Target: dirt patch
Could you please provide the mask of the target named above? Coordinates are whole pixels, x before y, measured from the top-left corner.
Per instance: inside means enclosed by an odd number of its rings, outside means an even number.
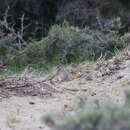
[[[36,96],[45,97],[49,95],[50,96],[54,93],[59,93],[60,91],[53,85],[46,83],[41,79],[31,77],[21,76],[22,77],[16,76],[18,77],[6,77],[0,78],[0,97],[3,98],[7,98],[13,96]]]
[[[3,130],[49,130],[49,128],[43,123],[42,118],[46,113],[51,112],[57,112],[64,116],[66,116],[76,108],[76,104],[82,106],[84,102],[80,103],[81,99],[88,103],[98,100],[100,104],[109,103],[107,104],[112,104],[112,103],[120,105],[124,104],[125,99],[124,92],[125,88],[129,87],[130,81],[130,60],[129,62],[130,57],[128,53],[124,53],[115,57],[111,60],[103,62],[95,63],[90,65],[81,64],[73,68],[69,67],[64,68],[68,73],[66,74],[73,74],[72,79],[65,81],[56,81],[56,78],[52,79],[53,82],[56,82],[56,85],[51,84],[43,82],[45,80],[35,77],[8,77],[0,78],[0,94],[1,98],[6,97],[11,97],[9,98],[4,98],[0,103],[0,129]],[[39,98],[38,96],[44,95],[49,94],[48,98]],[[96,75],[100,72],[100,76]]]

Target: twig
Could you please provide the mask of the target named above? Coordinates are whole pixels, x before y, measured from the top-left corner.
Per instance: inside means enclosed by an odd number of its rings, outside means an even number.
[[[85,92],[89,90],[84,88],[82,89],[74,89],[64,88],[64,90],[76,92],[81,91],[85,91]]]

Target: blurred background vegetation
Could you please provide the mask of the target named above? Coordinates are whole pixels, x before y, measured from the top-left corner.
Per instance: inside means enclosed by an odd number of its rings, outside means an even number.
[[[94,61],[100,58],[107,59],[112,57],[118,51],[128,46],[130,40],[125,40],[121,38],[124,34],[129,32],[129,2],[126,0],[125,1],[119,0],[103,0],[101,3],[101,0],[56,0],[52,1],[48,0],[38,0],[40,1],[32,0],[0,0],[0,66],[1,64],[0,73],[3,74],[5,70],[7,73],[20,72],[28,66],[30,66],[37,70],[48,71],[50,67],[61,64],[68,64],[74,62],[90,61]]]
[[[72,113],[68,113],[68,116],[64,117],[64,119],[59,115],[58,114],[54,116],[53,115],[52,113],[47,115],[43,118],[45,123],[51,127],[52,127],[52,130],[129,130],[130,128],[130,109],[129,111],[130,103],[130,91],[128,88],[126,91],[125,89],[125,94],[126,100],[124,105],[117,105],[111,104],[107,102],[107,103],[103,105],[103,104],[100,105],[97,99],[95,102],[96,103],[83,104],[81,105],[85,107],[80,107]]]

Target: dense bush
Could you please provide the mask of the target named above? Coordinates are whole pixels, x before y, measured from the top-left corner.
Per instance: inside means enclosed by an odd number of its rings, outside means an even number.
[[[23,21],[24,25],[24,32],[26,39],[29,39],[31,37],[39,39],[40,38],[46,34],[50,26],[50,25],[54,24],[55,20],[55,16],[57,11],[57,1],[59,0],[52,0],[54,1],[48,0],[37,0],[39,1],[33,0],[0,0],[0,19],[2,18],[6,9],[9,8],[8,13],[9,20],[8,18],[8,20],[9,24],[13,24],[13,27],[17,30],[19,30],[21,26],[21,19],[23,15],[25,16]]]
[[[26,43],[26,46],[23,44],[22,48],[17,47],[17,44],[19,47],[19,44],[12,41],[14,39],[10,39],[13,37],[1,38],[0,41],[0,50],[2,50],[0,53],[0,60],[6,63],[8,62],[6,61],[12,62],[19,61],[20,65],[23,61],[24,63],[25,64],[37,64],[42,65],[48,63],[54,64],[54,65],[58,64],[62,64],[74,62],[78,62],[86,60],[95,60],[102,56],[104,58],[109,58],[114,55],[115,51],[115,49],[121,49],[126,47],[127,45],[122,38],[121,40],[120,38],[116,32],[107,32],[96,30],[92,30],[88,28],[80,29],[77,27],[70,26],[70,25],[66,23],[62,25],[54,25],[50,30],[47,37],[44,38],[40,41],[34,41],[30,43]]]
[[[112,56],[115,49],[120,49],[126,47],[126,45],[119,37],[116,33],[117,32],[106,32],[95,30],[91,30],[88,28],[81,29],[71,26],[70,26],[67,24],[63,24],[62,26],[58,25],[54,25],[50,30],[47,37],[42,40],[34,45],[32,51],[28,53],[28,57],[32,58],[36,57],[35,58],[48,61],[54,61],[58,63],[67,63],[80,61],[85,60],[94,60],[101,56],[102,55],[106,58],[108,58]]]
[[[58,9],[56,20],[60,22],[64,22],[62,21],[67,20],[70,24],[75,25],[81,27],[89,26],[91,28],[99,29],[100,27],[100,23],[101,23],[103,27],[104,25],[108,24],[108,20],[112,19],[114,17],[119,17],[124,8],[123,9],[121,2],[120,4],[119,0],[99,0],[62,0],[62,1]]]
[[[124,106],[110,105],[99,106],[98,104],[88,105],[83,109],[79,111],[74,113],[68,117],[67,118],[66,120],[57,121],[51,120],[51,118],[46,117],[45,119],[46,123],[50,123],[50,125],[52,125],[54,130],[129,130],[130,128],[130,108],[129,110],[130,104],[130,100],[129,102],[130,97],[130,93],[128,91],[126,94],[126,103]]]

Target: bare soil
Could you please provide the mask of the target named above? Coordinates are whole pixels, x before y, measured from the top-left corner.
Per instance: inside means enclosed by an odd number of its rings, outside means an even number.
[[[42,117],[49,112],[56,112],[60,113],[64,116],[66,116],[68,112],[75,110],[74,106],[77,102],[76,97],[79,95],[84,97],[87,103],[92,102],[98,100],[100,104],[108,103],[112,103],[121,105],[125,103],[124,89],[128,88],[130,84],[130,56],[128,53],[124,53],[119,55],[111,60],[92,64],[88,65],[83,64],[79,65],[81,70],[75,72],[75,79],[74,77],[68,81],[64,81],[60,82],[53,81],[54,84],[47,82],[43,82],[43,79],[26,77],[26,81],[24,77],[4,77],[0,79],[0,95],[1,99],[0,104],[0,130],[49,130],[42,120]]]

